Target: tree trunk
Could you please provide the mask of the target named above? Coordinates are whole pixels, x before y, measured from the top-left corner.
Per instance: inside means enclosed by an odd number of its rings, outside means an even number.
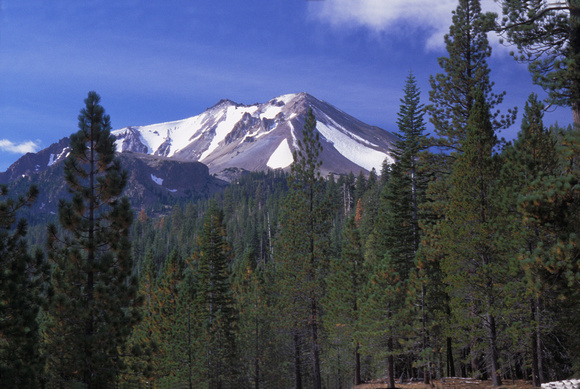
[[[535,301],[536,307],[535,305],[536,325],[536,342],[537,352],[538,368],[538,372],[540,384],[548,381],[545,376],[544,372],[543,363],[543,356],[541,338],[541,297],[536,297]]]
[[[447,337],[446,339],[447,359],[446,358],[447,364],[447,376],[450,377],[455,377],[456,375],[454,363],[453,353],[452,346],[452,339],[451,337]]]
[[[538,359],[537,329],[537,323],[536,323],[532,332],[530,340],[531,345],[532,369],[532,381],[533,387],[541,387],[541,383],[538,366]],[[531,321],[535,323],[536,317],[536,308],[535,299],[532,299],[531,304]]]
[[[358,342],[357,342],[355,346],[354,357],[354,379],[353,384],[355,385],[359,385],[362,383],[361,380],[361,373],[359,348],[360,346]]]
[[[395,388],[395,382],[394,361],[394,357],[393,353],[394,349],[393,344],[393,340],[392,336],[389,336],[387,344],[388,349],[389,353],[388,358],[388,387],[391,388]]]
[[[293,336],[294,350],[294,363],[295,385],[295,389],[302,389],[302,384],[301,365],[300,354],[299,337],[295,329]]]
[[[312,313],[311,336],[313,357],[313,361],[314,389],[322,389],[322,385],[320,367],[320,361],[318,341],[317,313],[316,303],[314,299],[315,298],[311,298],[311,315]]]
[[[497,339],[495,317],[489,313],[487,314],[488,324],[489,342],[490,366],[492,382],[493,386],[497,387],[502,385],[501,378],[498,372],[500,371],[498,362]]]
[[[428,341],[427,336],[426,322],[425,303],[425,286],[421,283],[421,298],[422,320],[422,331],[423,351],[427,349],[427,345]],[[423,373],[423,383],[427,385],[430,383],[430,365],[428,360],[424,366]]]

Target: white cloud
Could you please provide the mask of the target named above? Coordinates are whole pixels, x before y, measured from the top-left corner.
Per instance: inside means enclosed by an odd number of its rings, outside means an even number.
[[[443,36],[448,32],[452,19],[452,12],[457,6],[458,0],[325,0],[311,3],[310,11],[315,18],[340,29],[362,27],[377,33],[388,33],[393,31],[403,24],[418,29],[427,30],[429,35],[426,37],[425,46],[427,50],[438,50],[444,48]],[[482,0],[482,7],[483,11],[501,12],[500,6],[493,0]]]
[[[40,146],[36,142],[32,141],[28,141],[24,142],[18,144],[6,139],[0,139],[0,150],[2,151],[19,154],[23,154],[31,152],[36,152]]]

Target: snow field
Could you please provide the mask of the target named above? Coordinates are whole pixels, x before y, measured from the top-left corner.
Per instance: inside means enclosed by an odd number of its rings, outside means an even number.
[[[365,146],[359,143],[355,140],[342,132],[338,129],[330,127],[324,123],[318,122],[317,127],[318,131],[330,142],[331,142],[337,151],[347,159],[369,171],[374,168],[379,172],[386,157],[391,161],[391,159],[388,155],[384,153]]]
[[[286,137],[279,145],[270,157],[267,163],[267,166],[273,169],[284,168],[290,166],[293,161],[293,156]]]

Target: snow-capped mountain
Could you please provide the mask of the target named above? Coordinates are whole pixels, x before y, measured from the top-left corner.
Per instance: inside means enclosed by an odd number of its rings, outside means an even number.
[[[302,138],[302,131],[308,106],[313,108],[323,149],[321,156],[323,173],[343,173],[369,171],[374,168],[379,172],[384,160],[392,161],[389,151],[395,139],[394,135],[377,127],[369,126],[327,103],[319,100],[306,93],[282,95],[263,104],[243,105],[227,100],[223,100],[199,115],[178,121],[142,126],[126,127],[112,132],[117,138],[117,150],[168,157],[172,159],[202,162],[208,166],[210,173],[218,173],[229,168],[237,168],[254,171],[290,168],[293,153],[298,147],[298,140]]]

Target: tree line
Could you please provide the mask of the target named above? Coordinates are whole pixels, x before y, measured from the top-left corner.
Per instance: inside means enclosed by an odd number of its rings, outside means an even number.
[[[580,373],[580,252],[579,175],[580,138],[577,117],[578,1],[562,3],[568,14],[541,1],[503,1],[504,20],[497,25],[493,16],[481,12],[479,0],[459,0],[445,41],[448,55],[439,59],[441,72],[430,78],[429,104],[423,104],[415,76],[410,72],[403,89],[397,121],[398,139],[392,151],[396,163],[383,165],[380,172],[321,177],[319,135],[312,109],[306,115],[302,137],[289,173],[274,171],[245,174],[214,198],[178,204],[163,216],[140,209],[135,218],[128,199],[120,196],[128,178],[116,157],[110,122],[96,93],[90,91],[79,117],[79,131],[71,137],[71,153],[62,169],[72,197],[59,203],[58,224],[48,226],[46,247],[31,254],[26,239],[28,224],[16,216],[37,197],[37,187],[12,200],[3,186],[0,207],[0,382],[10,387],[33,387],[82,383],[91,389],[142,383],[214,388],[243,387],[346,388],[385,375],[391,388],[399,378],[419,378],[426,384],[437,378],[458,376],[490,379],[495,387],[505,380],[528,379],[535,385]],[[496,29],[519,49],[518,60],[529,61],[534,80],[548,91],[550,103],[572,107],[575,128],[543,124],[544,103],[534,93],[526,100],[518,137],[509,143],[497,137],[498,130],[514,125],[517,110],[499,111],[505,92],[494,92],[487,60],[491,54],[486,32]],[[426,133],[426,119],[433,124],[434,134]]]

